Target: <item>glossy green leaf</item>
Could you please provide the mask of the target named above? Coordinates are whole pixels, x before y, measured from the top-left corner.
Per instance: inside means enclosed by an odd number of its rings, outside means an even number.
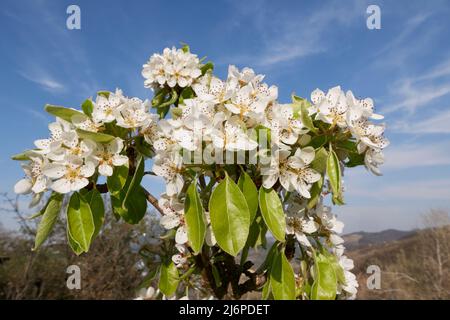
[[[162,263],[160,271],[159,288],[164,295],[169,296],[173,295],[176,291],[178,286],[179,281],[179,277],[178,270],[175,265],[171,260],[169,263]]]
[[[94,189],[92,189],[85,195],[84,196],[85,199],[88,203],[90,207],[93,217],[95,229],[93,236],[94,239],[98,234],[104,222],[105,215],[105,211],[103,199],[101,195],[98,190]]]
[[[80,129],[76,129],[77,133],[79,137],[83,139],[87,139],[100,143],[108,143],[115,139],[115,137],[111,135],[103,133],[95,132],[88,131]]]
[[[123,218],[127,223],[132,224],[136,224],[140,222],[145,215],[147,208],[147,200],[146,195],[143,188],[140,185],[135,191],[131,193],[126,201],[123,200],[125,196],[125,191],[120,192],[120,193],[115,195],[111,195],[111,200],[113,212]]]
[[[71,122],[74,115],[84,116],[84,114],[77,110],[63,107],[59,106],[47,105],[45,107],[45,111],[54,116],[60,118],[69,122]]]
[[[334,151],[330,148],[327,161],[327,169],[326,169],[332,191],[333,197],[333,202],[342,202],[341,183],[341,171],[339,161]]]
[[[137,163],[135,171],[127,187],[127,190],[124,198],[123,199],[123,203],[122,205],[125,210],[126,207],[125,203],[127,202],[129,197],[140,187],[141,182],[144,175],[145,166],[145,162],[144,157],[140,156],[137,161]]]
[[[271,292],[270,279],[271,278],[267,279],[263,287],[261,295],[261,299],[264,300],[268,300],[270,296]]]
[[[158,107],[161,103],[163,103],[166,96],[169,92],[170,91],[166,88],[162,88],[156,92],[154,97],[151,102],[152,103],[152,107],[154,108]]]
[[[310,191],[311,197],[308,201],[307,205],[308,209],[313,209],[320,199],[320,196],[322,192],[323,186],[323,177],[321,177],[318,181],[314,183]]]
[[[270,282],[271,290],[275,300],[295,300],[296,296],[295,279],[294,272],[291,265],[287,259],[283,251],[280,251],[275,254],[272,265],[270,271]]]
[[[249,175],[245,172],[243,172],[240,177],[238,181],[238,185],[244,196],[247,202],[248,207],[250,212],[250,221],[252,222],[254,219],[256,215],[258,208],[258,192],[257,188],[255,184]]]
[[[262,186],[259,191],[259,206],[264,220],[268,228],[271,232],[275,239],[281,242],[285,242],[285,229],[286,227],[285,216],[280,198],[274,189],[266,189]]]
[[[99,91],[98,90],[97,95],[102,96],[108,99],[109,99],[110,93],[109,91]]]
[[[193,249],[195,254],[198,254],[201,250],[204,242],[206,231],[206,226],[205,222],[204,211],[199,194],[198,194],[196,185],[196,181],[193,181],[187,190],[186,194],[185,205],[185,219],[187,230],[188,237],[191,248]]]
[[[179,105],[183,104],[185,99],[191,99],[195,97],[196,95],[194,91],[191,87],[185,87],[181,92],[179,97],[179,101],[178,105]],[[172,113],[173,111],[176,115],[181,116],[182,114],[182,109],[180,108],[172,108]]]
[[[190,52],[190,48],[188,44],[184,43],[183,42],[183,47],[182,45],[181,49],[184,53],[188,53]]]
[[[83,253],[84,252],[80,245],[75,241],[70,233],[70,230],[67,226],[67,231],[66,229],[68,243],[73,252],[77,255],[79,255]]]
[[[328,141],[328,136],[324,135],[319,135],[321,136],[313,136],[308,144],[308,145],[314,147],[312,148],[317,149],[325,145]]]
[[[323,148],[321,148],[315,152],[315,157],[313,161],[311,163],[311,168],[322,174],[325,173],[327,166],[328,157],[328,153],[326,149],[322,147]]]
[[[76,191],[71,197],[69,203],[67,214],[68,227],[73,240],[77,243],[84,252],[88,252],[92,238],[95,231],[95,227],[93,215],[88,202],[84,199],[85,198]]]
[[[327,258],[319,253],[315,255],[315,273],[315,279],[311,289],[311,300],[333,300],[336,298],[337,286],[337,280],[334,268]]]
[[[37,250],[48,237],[52,230],[56,222],[60,212],[63,200],[63,195],[57,193],[53,193],[48,202],[43,210],[42,218],[38,226],[33,250]]]
[[[356,152],[349,152],[348,155],[348,160],[345,164],[346,167],[354,167],[358,166],[366,164],[365,163],[365,154],[360,154]]]
[[[209,202],[209,208],[211,220],[211,225],[218,244],[223,250],[232,255],[236,256],[246,243],[249,232],[250,222],[250,214],[246,199],[239,188],[231,178],[227,175],[223,181],[214,189]]]
[[[310,116],[309,117],[308,109],[311,105],[309,101],[303,98],[298,97],[294,95],[292,97],[293,102],[294,114],[295,115],[299,113],[300,118],[304,126],[304,127],[308,128],[311,132],[317,132],[317,128],[314,125],[312,120]]]
[[[203,75],[207,73],[207,72],[211,70],[211,72],[214,68],[214,64],[210,61],[209,61],[201,67],[202,76]]]
[[[12,160],[19,161],[26,161],[30,160],[30,157],[29,157],[32,150],[28,150],[23,152],[22,153],[16,154],[11,157]]]
[[[326,250],[322,250],[322,253],[326,258],[331,265],[334,270],[336,277],[337,281],[343,284],[345,284],[346,280],[345,279],[344,271],[339,262],[337,257]]]
[[[108,190],[111,194],[115,195],[121,192],[125,186],[128,177],[129,167],[128,169],[128,164],[122,166],[114,167],[113,173],[111,176],[107,177],[107,182]]]
[[[142,136],[138,136],[140,137],[136,137],[135,142],[135,149],[143,156],[148,157],[146,158],[151,158],[154,156],[154,152],[152,150],[150,145],[146,142],[144,137]]]
[[[91,99],[86,99],[83,103],[81,107],[83,111],[86,115],[90,117],[92,114],[94,109],[94,105]]]

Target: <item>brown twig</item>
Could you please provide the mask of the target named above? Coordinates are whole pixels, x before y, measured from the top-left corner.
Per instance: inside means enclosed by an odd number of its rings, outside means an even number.
[[[159,205],[158,203],[158,199],[155,198],[149,191],[144,188],[142,188],[146,196],[148,202],[162,215],[164,215],[164,213],[162,209]]]

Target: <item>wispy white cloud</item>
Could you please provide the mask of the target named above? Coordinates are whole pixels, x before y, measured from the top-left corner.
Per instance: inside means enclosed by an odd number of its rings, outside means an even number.
[[[358,1],[332,1],[311,12],[296,8],[291,11],[280,13],[273,11],[270,3],[258,1],[247,1],[236,4],[236,15],[233,19],[233,25],[242,28],[242,24],[239,20],[245,21],[245,25],[255,28],[255,35],[261,43],[261,50],[251,55],[245,56],[240,56],[241,60],[251,60],[254,65],[270,66],[326,51],[330,48],[331,43],[335,41],[331,32],[338,28],[351,26],[358,17],[362,17],[365,12],[364,2]]]
[[[398,81],[398,84],[394,85],[391,95],[395,101],[389,104],[382,109],[382,112],[387,114],[401,110],[405,111],[410,115],[414,114],[418,108],[426,107],[430,103],[440,98],[450,94],[450,82],[442,83],[443,84],[425,83],[424,82],[412,77],[408,77]],[[432,80],[430,77],[428,80]]]
[[[413,52],[421,51],[424,47],[423,42],[419,41],[410,41],[414,38],[417,38],[418,29],[426,23],[432,16],[433,12],[422,12],[413,16],[403,22],[400,20],[403,25],[399,34],[394,37],[378,50],[374,52],[371,58],[372,63],[372,67],[378,68],[383,67],[383,68],[402,65],[406,58],[410,57]]]
[[[46,90],[52,92],[61,92],[65,90],[65,85],[60,82],[56,80],[45,71],[41,70],[37,72],[30,72],[30,70],[26,71],[21,70],[17,72],[24,78],[39,85]]]
[[[26,11],[17,10],[20,14],[21,22],[23,26],[12,31],[18,42],[22,44],[18,50],[11,56],[11,60],[17,62],[17,73],[27,80],[40,85],[43,89],[53,93],[65,93],[69,91],[78,93],[86,97],[92,95],[97,89],[102,87],[97,81],[84,45],[82,37],[77,36],[76,31],[68,30],[65,26],[65,12],[60,12],[59,6],[50,1],[37,1],[26,5],[31,7]],[[36,26],[38,22],[41,32],[34,34],[30,33]],[[14,15],[4,15],[10,19],[15,19]],[[34,19],[39,16],[39,20]]]
[[[43,113],[43,112],[28,108],[22,108],[22,110],[30,115],[34,118],[42,122],[43,124],[48,125],[49,121],[49,120],[45,113]]]
[[[433,115],[424,119],[416,121],[399,121],[392,126],[392,129],[396,132],[412,134],[450,134],[450,107],[448,107],[447,110],[441,112],[437,112]]]
[[[440,141],[436,143],[411,144],[397,145],[391,145],[385,152],[386,163],[383,167],[384,170],[395,170],[402,169],[400,170],[416,167],[424,167],[450,165],[450,141]]]

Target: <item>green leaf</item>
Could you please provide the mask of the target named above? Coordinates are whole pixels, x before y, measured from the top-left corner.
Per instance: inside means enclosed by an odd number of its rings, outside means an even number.
[[[85,195],[84,196],[85,199],[88,203],[90,207],[93,217],[95,229],[93,236],[94,239],[98,234],[104,222],[105,211],[103,199],[101,195],[98,190],[94,189],[92,189]]]
[[[337,257],[326,250],[322,250],[322,254],[328,259],[328,261],[334,270],[336,277],[337,281],[338,281],[343,284],[345,284],[346,280],[345,279],[344,271],[339,262]]]
[[[317,149],[321,147],[326,144],[328,140],[328,136],[324,135],[319,135],[321,136],[313,136],[311,139],[311,140],[308,145],[314,147],[312,148]]]
[[[309,117],[308,109],[311,105],[309,101],[303,98],[298,97],[294,95],[292,96],[294,112],[294,116],[299,115],[303,124],[303,126],[307,128],[312,132],[316,133],[317,129],[314,125],[312,120],[310,116]]]
[[[78,115],[84,116],[84,114],[77,110],[63,107],[59,106],[47,105],[45,107],[45,111],[54,116],[60,118],[69,122],[71,122],[73,116]]]
[[[176,103],[176,102],[178,98],[178,94],[176,90],[174,89],[172,89],[170,93],[169,98],[163,102],[158,106],[157,107],[157,112],[160,116],[161,119],[165,117],[167,114],[169,110],[171,105]]]
[[[68,227],[73,240],[77,243],[84,252],[88,251],[95,230],[95,226],[94,222],[93,215],[88,202],[84,199],[85,198],[76,191],[71,197],[69,203],[67,214]]]
[[[138,136],[140,137],[136,137],[135,142],[135,148],[141,155],[146,157],[148,158],[152,158],[154,155],[150,145],[146,142],[144,137],[142,136]]]
[[[263,287],[261,297],[262,300],[268,300],[270,296],[271,292],[270,279],[271,278],[267,279]]]
[[[338,141],[336,144],[336,148],[345,150],[351,152],[357,152],[357,144],[355,141],[345,140],[343,141]]]
[[[169,263],[163,263],[161,266],[159,284],[159,288],[164,295],[169,296],[173,295],[176,291],[178,286],[179,281],[179,277],[178,270],[175,265],[171,260]]]
[[[190,52],[190,48],[188,44],[183,43],[183,47],[182,45],[181,49],[184,53],[188,53]]]
[[[203,65],[200,69],[201,69],[202,75],[206,74],[210,69],[212,71],[214,68],[214,64],[210,61],[207,62],[207,63]]]
[[[143,157],[139,155],[137,162],[136,169],[133,176],[130,181],[124,198],[123,199],[123,203],[122,205],[125,210],[126,207],[125,203],[129,200],[128,199],[131,194],[136,192],[140,185],[144,174],[145,165],[145,161]]]
[[[185,99],[190,99],[195,97],[195,93],[193,89],[190,87],[185,87],[181,92],[179,99],[179,104],[183,104]],[[180,109],[181,114],[180,115],[182,114],[182,110]]]
[[[284,250],[276,253],[270,271],[270,282],[271,290],[275,300],[295,300],[296,296],[296,292],[295,279],[294,272],[291,265],[284,254]]]
[[[365,158],[365,154],[360,154],[357,152],[349,152],[348,155],[348,159],[349,159],[345,164],[346,167],[354,167],[358,166],[363,165],[365,164],[364,160]]]
[[[322,194],[323,182],[323,177],[321,177],[318,181],[314,183],[310,191],[311,197],[308,201],[307,206],[308,209],[312,209],[318,202],[320,198],[321,192]]]
[[[162,103],[163,103],[169,91],[167,88],[163,88],[161,89],[155,93],[155,95],[151,102],[153,108],[159,107],[158,106]]]
[[[19,161],[25,161],[30,160],[30,157],[29,157],[32,150],[28,150],[23,152],[22,153],[16,154],[11,157],[12,160]]]
[[[93,103],[91,99],[86,99],[83,103],[81,107],[83,111],[86,115],[90,117],[92,115],[94,108],[94,107]]]
[[[337,280],[334,268],[327,258],[323,255],[318,252],[315,256],[315,279],[311,289],[311,300],[333,300],[336,298],[337,284]]]
[[[73,238],[68,227],[67,228],[67,238],[69,245],[74,253],[77,255],[79,255],[84,252],[82,248],[80,246]]]
[[[204,242],[206,231],[206,226],[204,218],[204,212],[200,197],[197,191],[196,182],[195,179],[191,184],[187,190],[186,194],[185,205],[185,220],[187,228],[188,239],[192,249],[193,249],[195,254],[198,254],[201,250]]]
[[[268,228],[271,232],[275,239],[281,242],[285,242],[285,230],[286,226],[285,221],[285,216],[282,205],[281,201],[275,190],[271,189],[266,189],[262,186],[259,191],[259,204],[262,216]]]
[[[216,187],[212,193],[209,203],[209,208],[211,220],[211,225],[218,244],[222,249],[233,256],[236,256],[246,243],[249,232],[250,222],[250,214],[246,199],[235,182],[226,175],[225,179]]]
[[[266,144],[266,146],[263,145],[260,147],[265,148],[269,148],[271,141],[271,130],[268,128],[262,125],[255,126],[257,142],[261,145],[262,143],[261,139],[264,139]]]
[[[97,95],[102,96],[108,99],[109,99],[110,93],[109,91],[99,91],[98,90]]]
[[[328,153],[325,148],[321,147],[320,149],[315,152],[315,157],[311,164],[311,168],[322,174],[325,173],[327,167]]]
[[[338,203],[342,203],[341,184],[341,172],[340,168],[339,161],[335,152],[330,146],[330,150],[328,155],[326,171],[329,179],[332,191],[333,197],[333,202]]]
[[[120,193],[123,189],[125,186],[128,176],[129,171],[128,164],[122,166],[114,167],[113,173],[111,176],[107,177],[107,182],[108,190],[112,195],[116,195]]]
[[[140,222],[145,215],[147,208],[147,202],[146,195],[143,188],[139,186],[134,192],[132,192],[126,201],[123,201],[125,195],[125,191],[123,191],[117,195],[111,195],[111,200],[113,212],[123,218],[127,223],[132,224],[136,224]]]
[[[250,212],[250,221],[252,222],[254,219],[256,215],[258,208],[258,191],[256,186],[250,176],[245,172],[243,172],[239,178],[238,183],[238,185],[244,196],[247,202],[248,207]]]
[[[258,243],[259,242],[262,230],[262,225],[265,225],[260,215],[258,215],[252,222],[250,226],[248,238],[246,244],[246,246],[251,247],[255,247]]]
[[[38,226],[33,250],[38,249],[47,238],[53,229],[59,215],[61,208],[63,199],[63,195],[57,193],[53,193],[44,209],[42,218]]]
[[[92,140],[99,143],[108,143],[115,139],[115,137],[111,135],[103,133],[95,132],[88,131],[80,129],[76,129],[77,133],[80,138]]]

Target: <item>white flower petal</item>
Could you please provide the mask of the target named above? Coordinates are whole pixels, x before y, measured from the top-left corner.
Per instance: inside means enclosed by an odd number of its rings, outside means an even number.
[[[98,168],[98,172],[103,176],[112,176],[113,172],[113,167],[105,163],[102,163]]]
[[[31,180],[27,179],[21,179],[15,184],[14,188],[14,192],[17,194],[25,194],[30,193],[32,188],[32,184]]]
[[[188,240],[187,232],[185,226],[180,226],[177,230],[175,237],[175,239],[176,243],[181,244],[183,244],[187,242]]]
[[[53,179],[57,179],[60,178],[66,174],[66,166],[64,165],[53,163],[46,165],[43,169],[43,174]]]
[[[53,183],[51,186],[51,188],[55,191],[59,193],[64,194],[71,192],[71,185],[70,181],[64,178],[63,178],[53,182]]]

